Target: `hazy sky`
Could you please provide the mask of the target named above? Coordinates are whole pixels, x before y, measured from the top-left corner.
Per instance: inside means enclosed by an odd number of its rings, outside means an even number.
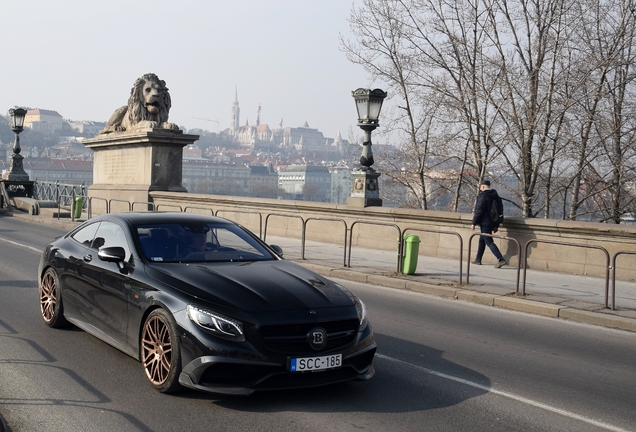
[[[320,129],[327,137],[334,137],[339,130],[346,139],[352,126],[357,135],[355,105],[350,91],[371,85],[362,67],[351,64],[340,50],[339,34],[350,37],[347,19],[353,2],[349,0],[182,0],[178,1],[162,0],[22,0],[2,2],[0,9],[3,61],[0,70],[0,110],[3,114],[14,105],[56,110],[66,119],[106,121],[116,108],[125,105],[134,81],[145,73],[155,73],[166,82],[172,98],[171,121],[187,128],[200,128],[216,131],[216,123],[195,118],[219,120],[221,130],[229,127],[231,109],[236,87],[241,111],[240,123],[255,124],[259,103],[261,107],[261,122],[277,128],[283,118],[283,127],[299,127],[307,121],[311,127]]]

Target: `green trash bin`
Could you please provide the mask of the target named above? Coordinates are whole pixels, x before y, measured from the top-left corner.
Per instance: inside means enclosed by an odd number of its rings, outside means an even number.
[[[418,236],[410,234],[404,237],[404,252],[402,270],[403,274],[411,275],[415,273],[417,266],[419,248],[420,240]]]
[[[74,199],[72,209],[73,218],[77,219],[81,218],[82,211],[83,205],[83,197],[77,196]]]

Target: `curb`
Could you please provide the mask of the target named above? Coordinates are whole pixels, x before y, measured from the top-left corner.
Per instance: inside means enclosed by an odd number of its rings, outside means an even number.
[[[444,298],[471,302],[499,308],[549,317],[632,332],[636,332],[636,320],[602,312],[596,312],[563,306],[506,295],[502,295],[431,284],[378,274],[368,274],[347,269],[332,268],[300,261],[294,261],[298,264],[324,276],[337,278],[391,288],[417,292]]]

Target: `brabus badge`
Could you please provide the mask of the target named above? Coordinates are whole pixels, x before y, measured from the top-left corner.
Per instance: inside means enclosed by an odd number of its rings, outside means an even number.
[[[328,337],[326,330],[320,327],[316,327],[309,332],[308,337],[309,343],[312,348],[317,351],[322,349],[326,346]]]

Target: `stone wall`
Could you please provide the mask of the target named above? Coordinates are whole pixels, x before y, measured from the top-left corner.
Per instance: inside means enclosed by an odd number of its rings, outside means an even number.
[[[267,221],[266,235],[301,238],[302,222],[298,215],[307,221],[306,239],[311,240],[344,244],[345,228],[340,220],[344,220],[349,228],[353,225],[353,245],[397,251],[398,230],[393,225],[421,237],[420,255],[459,258],[460,242],[456,234],[417,231],[410,228],[458,233],[463,240],[463,256],[466,261],[469,239],[475,232],[470,230],[472,215],[459,213],[388,208],[382,207],[355,208],[346,205],[293,201],[165,192],[149,192],[158,210],[183,210],[208,213],[212,210],[220,216],[231,219],[258,233],[260,219],[263,227]],[[521,244],[522,253],[528,240],[571,243],[606,248],[611,258],[618,251],[636,251],[636,226],[539,219],[507,218],[497,235],[514,238]],[[531,243],[528,249],[528,268],[605,277],[606,257],[603,251],[591,248],[541,243]],[[622,255],[617,258],[617,279],[636,280],[636,256]],[[496,239],[499,248],[512,265],[516,265],[520,254],[514,240]],[[476,252],[478,236],[472,238],[472,257]],[[490,252],[486,251],[484,262],[495,261]]]

